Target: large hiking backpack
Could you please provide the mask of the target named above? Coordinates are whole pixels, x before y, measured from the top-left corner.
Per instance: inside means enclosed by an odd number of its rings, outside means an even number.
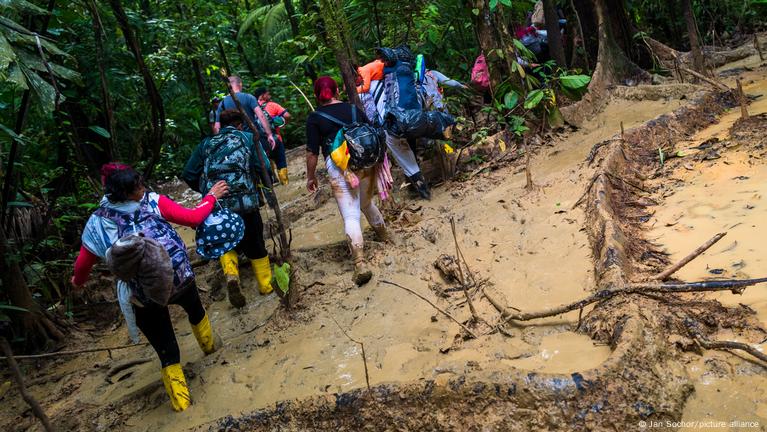
[[[252,152],[261,150],[264,162],[269,164],[268,159],[260,145],[252,143],[252,138],[245,133],[234,129],[225,129],[220,133],[209,138],[203,150],[204,164],[203,171],[200,181],[200,191],[205,195],[217,181],[223,180],[227,182],[230,192],[224,197],[219,199],[221,205],[238,213],[246,213],[258,210],[259,205],[258,172],[260,162],[257,155]]]
[[[168,298],[172,299],[187,287],[194,278],[194,274],[186,250],[185,244],[170,224],[162,218],[156,208],[156,202],[150,201],[148,192],[140,202],[137,210],[129,213],[116,210],[103,205],[93,213],[96,215],[111,220],[117,225],[117,237],[121,239],[128,235],[134,234],[153,239],[163,246],[169,257],[173,270],[173,288]],[[132,280],[126,280],[134,296],[142,303],[146,304],[151,300],[145,291],[157,287],[141,287],[137,278]]]
[[[358,123],[356,119],[356,108],[351,106],[352,123],[347,124],[333,116],[320,111],[314,112],[341,127],[329,146],[331,159],[343,171],[349,170],[356,171],[370,168],[383,161],[386,150],[385,141],[385,134],[382,128],[363,123]]]

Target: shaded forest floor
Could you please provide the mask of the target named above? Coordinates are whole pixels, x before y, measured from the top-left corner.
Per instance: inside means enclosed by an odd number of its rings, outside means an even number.
[[[340,217],[326,185],[317,197],[306,196],[302,151],[291,153],[291,184],[277,192],[291,219],[296,263],[302,286],[298,308],[288,314],[273,296],[259,296],[250,269],[242,266],[247,307],[236,311],[220,295],[221,275],[215,262],[196,269],[214,329],[224,338],[225,346],[207,358],[200,352],[180,308],[172,308],[193,404],[184,414],[172,414],[159,375],[159,365],[150,347],[24,363],[31,391],[61,430],[109,430],[166,431],[196,428],[275,429],[274,422],[248,414],[264,408],[263,416],[274,418],[285,400],[328,400],[340,405],[340,396],[366,386],[360,347],[348,339],[339,326],[365,345],[371,385],[454,382],[457,377],[494,376],[505,373],[573,375],[598,368],[616,355],[614,347],[579,326],[579,311],[531,322],[464,341],[459,327],[423,301],[381,280],[396,282],[428,297],[464,323],[472,317],[456,281],[445,277],[434,265],[441,255],[456,253],[448,219],[454,217],[462,250],[479,284],[471,290],[481,323],[473,327],[478,334],[489,333],[500,320],[499,312],[481,295],[483,289],[505,304],[526,311],[543,309],[585,298],[599,284],[588,226],[594,223],[580,207],[572,209],[601,165],[583,162],[594,146],[632,128],[689,104],[695,92],[704,93],[704,87],[670,85],[618,89],[604,111],[577,130],[552,134],[534,148],[530,169],[536,188],[528,192],[522,160],[435,187],[432,201],[414,201],[403,188],[394,194],[399,207],[383,206],[397,245],[379,244],[366,231],[366,252],[375,275],[372,281],[359,289],[353,285]],[[715,276],[762,277],[767,247],[763,226],[765,214],[767,97],[761,96],[750,105],[751,121],[738,123],[738,108],[710,120],[710,126],[675,144],[685,156],[671,159],[642,185],[651,204],[638,227],[642,235],[670,254],[664,260],[675,262],[716,232],[729,230],[728,238],[679,273],[681,280],[700,280]],[[682,352],[672,355],[679,373],[691,383],[677,420],[754,421],[767,429],[767,376],[764,366],[730,353],[708,351],[702,354]],[[101,298],[94,294],[95,306],[82,311],[82,330],[66,349],[126,344],[127,334],[107,283]],[[758,327],[767,325],[767,293],[757,286],[740,298],[729,293],[692,295],[690,300],[715,299],[725,305],[750,309],[756,321],[753,329],[723,328],[709,338],[746,341],[761,349]],[[5,376],[0,387],[0,426],[5,430],[35,430],[39,426]],[[746,94],[767,94],[766,69],[755,56],[720,69],[724,81],[731,85],[733,70],[743,78]],[[478,430],[515,419],[515,413],[476,410],[474,423],[454,424],[452,430]],[[164,190],[174,199],[194,201],[194,196],[175,183]],[[618,429],[635,429],[635,407],[624,407],[627,413]],[[522,430],[551,427],[538,418],[517,425]],[[114,366],[137,358],[150,360],[114,373]],[[658,263],[636,264],[635,276],[656,270]],[[285,421],[285,430],[303,430],[300,422]],[[518,407],[534,411],[538,405],[529,402]],[[567,423],[552,428],[569,429]]]

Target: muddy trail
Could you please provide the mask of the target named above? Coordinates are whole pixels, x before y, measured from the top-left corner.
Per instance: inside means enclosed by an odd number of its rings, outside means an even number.
[[[533,146],[530,171],[534,186],[528,190],[523,158],[472,172],[473,176],[434,187],[432,201],[414,201],[403,188],[394,193],[398,206],[384,205],[385,215],[395,235],[395,245],[377,244],[366,230],[366,253],[374,273],[373,280],[359,289],[353,284],[340,216],[326,184],[317,196],[306,196],[302,152],[291,154],[291,184],[277,191],[291,224],[300,288],[300,304],[288,314],[274,296],[260,296],[249,268],[242,267],[247,307],[236,311],[221,294],[221,274],[215,262],[197,267],[198,281],[214,327],[226,344],[207,358],[201,353],[181,310],[171,307],[193,404],[183,415],[171,412],[159,375],[159,363],[149,346],[24,362],[31,392],[61,430],[157,431],[196,430],[637,430],[644,421],[722,422],[720,431],[747,422],[750,430],[767,430],[767,368],[746,353],[702,350],[691,335],[747,343],[762,352],[766,336],[767,294],[762,286],[750,287],[740,297],[730,292],[612,296],[568,313],[505,325],[501,312],[539,311],[580,300],[599,291],[646,280],[720,231],[727,237],[673,276],[683,281],[766,276],[766,215],[767,96],[757,97],[749,107],[750,119],[742,121],[733,96],[686,83],[618,88],[604,110],[578,129],[554,134]],[[112,296],[94,295],[80,333],[66,349],[128,344],[127,334]],[[40,430],[33,416],[6,379],[0,388],[2,430]],[[742,77],[746,93],[755,96],[767,94],[764,65],[754,56],[719,70],[722,80],[733,87],[733,75]],[[470,294],[479,319],[474,319],[456,277],[443,271],[456,254],[449,219],[455,219],[458,241],[472,275]],[[392,283],[419,292],[478,335],[473,339],[456,323],[419,298]],[[164,191],[180,201],[194,202],[194,195],[177,184]],[[501,155],[496,137],[487,141],[494,155]],[[184,231],[188,244],[194,233]]]

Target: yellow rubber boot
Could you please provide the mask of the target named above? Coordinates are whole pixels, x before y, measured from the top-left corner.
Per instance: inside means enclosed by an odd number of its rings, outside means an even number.
[[[162,369],[162,378],[166,391],[169,396],[173,410],[178,412],[183,411],[189,406],[191,402],[189,390],[180,364],[176,363],[168,366]]]
[[[235,307],[240,308],[246,304],[245,299],[240,290],[240,284],[238,264],[238,256],[236,251],[232,250],[224,254],[220,259],[223,271],[226,277],[228,295],[230,303]]]
[[[269,294],[273,291],[271,282],[272,280],[272,273],[269,258],[268,256],[263,258],[251,260],[251,264],[257,280],[260,293],[264,295]]]
[[[202,351],[207,355],[216,351],[221,346],[221,340],[213,332],[207,312],[198,324],[191,324],[192,331]]]
[[[278,169],[277,175],[281,184],[284,185],[288,185],[289,181],[288,175],[288,171],[287,166],[286,168],[282,168]]]

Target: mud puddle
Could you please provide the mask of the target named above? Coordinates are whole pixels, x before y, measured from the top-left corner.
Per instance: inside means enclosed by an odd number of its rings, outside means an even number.
[[[767,164],[757,142],[732,140],[731,130],[741,115],[737,107],[720,118],[718,122],[678,145],[685,155],[670,175],[655,181],[656,185],[662,183],[663,195],[652,219],[648,222],[653,241],[664,246],[672,262],[676,262],[717,233],[727,231],[727,236],[701,256],[681,269],[674,277],[688,281],[722,278],[746,278],[763,277],[767,268]],[[767,373],[763,366],[732,354],[707,351],[704,356],[688,365],[688,373],[695,381],[695,392],[687,402],[682,420],[688,422],[707,422],[707,430],[767,430]],[[705,294],[727,306],[745,305],[755,311],[763,327],[767,326],[767,290],[757,285],[738,296],[728,292]],[[767,95],[767,80],[755,73],[746,73],[744,79],[746,94]],[[762,352],[767,348],[767,341],[755,341],[723,329],[713,339],[747,342]],[[767,98],[761,96],[747,108],[752,116],[767,112]],[[714,155],[705,143],[725,142],[725,149],[718,148]],[[709,152],[711,160],[695,161],[702,152]],[[754,132],[754,136],[763,136],[763,130]]]

